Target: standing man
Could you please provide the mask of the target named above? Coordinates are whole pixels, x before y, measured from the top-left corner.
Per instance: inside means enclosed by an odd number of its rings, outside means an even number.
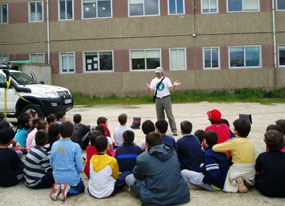
[[[178,86],[182,83],[176,81],[172,84],[169,78],[164,76],[162,67],[157,67],[155,71],[156,78],[155,78],[150,82],[152,83],[147,83],[148,90],[150,93],[154,93],[155,98],[156,97],[155,101],[157,117],[158,120],[164,120],[165,118],[164,110],[165,110],[171,129],[172,132],[174,136],[177,136],[177,130],[175,121],[174,117],[172,113],[172,102],[170,96],[170,92],[173,92],[176,86]]]

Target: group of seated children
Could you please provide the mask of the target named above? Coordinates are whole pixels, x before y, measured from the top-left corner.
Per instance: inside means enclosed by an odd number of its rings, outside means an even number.
[[[74,124],[66,120],[65,113],[49,115],[45,121],[28,114],[21,114],[18,119],[18,128],[15,135],[10,125],[4,119],[0,124],[0,186],[6,187],[15,185],[23,179],[26,186],[35,189],[53,187],[49,197],[53,200],[66,200],[67,196],[75,195],[84,192],[85,186],[80,175],[84,165],[82,154],[82,150],[86,149],[87,160],[85,165],[84,172],[88,178],[88,193],[94,198],[104,198],[112,196],[127,184],[133,194],[140,198],[144,205],[152,204],[163,205],[183,204],[190,201],[190,193],[186,181],[209,191],[246,192],[253,184],[263,194],[270,197],[285,197],[285,155],[284,150],[285,120],[278,120],[275,125],[268,126],[264,139],[267,152],[261,153],[255,161],[255,147],[252,141],[247,137],[251,129],[250,123],[243,119],[238,119],[233,122],[234,128],[234,134],[230,131],[227,121],[222,119],[220,111],[215,109],[206,113],[212,125],[203,130],[198,130],[192,135],[192,123],[186,120],[180,123],[182,137],[176,142],[174,138],[167,135],[168,123],[164,120],[158,120],[155,124],[150,120],[143,121],[142,130],[145,136],[140,147],[134,143],[135,135],[134,131],[126,125],[127,121],[127,114],[121,114],[118,118],[119,126],[115,129],[113,142],[108,126],[107,117],[99,117],[95,129],[81,123],[82,119],[80,114],[73,115]],[[23,163],[20,158],[26,150],[28,153]]]

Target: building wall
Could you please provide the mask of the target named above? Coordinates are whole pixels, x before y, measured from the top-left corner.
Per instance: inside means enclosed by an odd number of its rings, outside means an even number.
[[[37,78],[38,81],[44,81],[46,85],[47,84],[52,84],[51,73],[51,69],[50,65],[36,64],[27,64],[22,66],[22,71],[29,75],[32,71],[34,73]]]

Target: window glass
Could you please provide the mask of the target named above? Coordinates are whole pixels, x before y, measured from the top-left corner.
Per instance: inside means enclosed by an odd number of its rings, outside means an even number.
[[[285,47],[280,47],[279,50],[279,65],[281,66],[285,66]]]
[[[42,21],[43,19],[43,14],[42,16],[43,13],[42,2],[38,2],[36,3],[37,7],[37,19],[38,21]]]
[[[155,15],[159,13],[158,8],[158,0],[144,0],[145,2],[145,15]]]
[[[8,13],[7,4],[0,4],[0,23],[8,23]]]
[[[231,47],[230,50],[230,67],[244,67],[244,47]]]
[[[186,69],[186,65],[185,60],[186,56],[186,52],[184,48],[180,48],[178,49],[170,49],[170,59],[171,57],[170,63],[171,61],[170,69],[173,70],[181,70]]]
[[[211,49],[209,48],[205,48],[204,51],[204,67],[207,68],[211,68]]]
[[[60,19],[65,19],[66,18],[65,15],[65,8],[66,10],[65,5],[65,0],[60,0]]]
[[[86,18],[96,18],[96,6],[97,8],[96,0],[84,0],[83,3],[83,17]]]
[[[102,71],[106,71],[110,70],[108,71],[112,70],[113,66],[112,59],[112,52],[101,52],[99,53],[100,55],[100,70]]]
[[[145,54],[144,50],[138,50],[134,51],[131,51],[132,67],[133,70],[140,70],[145,69],[145,57],[143,56],[145,56],[144,52]]]
[[[85,70],[86,72],[91,71],[112,71],[113,69],[113,58],[112,51],[105,51],[103,52],[85,52]]]
[[[160,66],[160,51],[158,50],[147,50],[146,53],[147,69],[155,69],[155,68]]]
[[[160,66],[160,50],[135,50],[130,52],[131,54],[131,66],[132,70],[137,70],[154,69]]]
[[[177,13],[180,13],[178,14],[183,13],[184,13],[184,1],[182,0],[177,0]]]
[[[61,55],[61,70],[63,73],[66,72],[73,72],[75,71],[74,58],[74,54],[72,53],[63,53],[59,54]]]
[[[217,48],[212,48],[211,52],[212,50],[212,68],[218,68],[219,66],[219,49]]]
[[[242,0],[228,0],[228,11],[242,11]]]
[[[129,0],[129,6],[130,12],[130,16],[134,16],[143,15],[143,6],[144,0]]]
[[[169,13],[172,14],[176,14],[176,0],[169,0]]]
[[[71,0],[60,0],[59,3],[60,19],[63,20],[68,19],[72,19],[73,17],[73,1]]]
[[[34,2],[30,2],[30,21],[36,21],[36,10],[35,3]]]
[[[73,17],[73,10],[72,6],[73,8],[72,4],[72,0],[66,0],[67,4],[66,2],[67,6],[67,19],[72,19]]]
[[[0,62],[5,62],[9,61],[9,55],[5,54],[0,54]]]
[[[110,0],[104,0],[100,1],[100,0],[98,2],[98,17],[111,17],[111,4]]]
[[[217,11],[217,0],[210,0],[210,4],[208,5],[210,5],[209,10],[211,13],[216,13]]]
[[[258,47],[247,47],[245,48],[246,54],[246,65],[247,67],[256,66],[260,66],[260,48]]]
[[[43,63],[44,65],[45,61],[45,54],[37,53],[39,54],[32,54],[31,53],[30,58],[32,62],[33,63]]]
[[[204,53],[204,68],[219,68],[219,48],[217,47],[208,47],[203,49]]]
[[[277,9],[280,10],[285,10],[285,1],[283,0],[277,0]]]

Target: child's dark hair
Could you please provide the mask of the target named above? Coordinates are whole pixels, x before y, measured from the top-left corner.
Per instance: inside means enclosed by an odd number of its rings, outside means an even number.
[[[54,114],[49,114],[47,117],[47,121],[49,125],[57,119],[57,116]]]
[[[35,136],[35,139],[36,145],[41,147],[47,144],[48,142],[48,133],[43,129],[39,129],[41,130],[38,130]]]
[[[103,136],[107,136],[105,134],[105,130],[103,125],[97,125],[95,128],[95,130],[99,130],[102,134]]]
[[[167,132],[168,126],[168,122],[165,120],[158,120],[155,124],[155,126],[160,132],[161,133],[163,134]]]
[[[2,113],[0,113],[0,123],[3,119],[4,121],[5,115]]]
[[[98,136],[102,136],[103,135],[101,131],[97,130],[93,130],[90,135],[90,144],[93,146],[95,146],[95,140]]]
[[[247,137],[251,129],[251,127],[250,123],[243,119],[238,119],[233,122],[234,128],[238,133],[240,137]]]
[[[276,121],[276,125],[277,125],[281,128],[283,136],[284,134],[285,136],[285,119],[280,119]]]
[[[82,118],[80,114],[76,114],[73,116],[73,120],[75,124],[79,124],[81,122]]]
[[[71,137],[74,131],[74,127],[72,123],[70,121],[67,121],[63,122],[60,126],[59,130],[61,135],[63,138],[70,137]]]
[[[205,132],[205,139],[209,147],[211,147],[215,145],[216,144],[218,140],[218,136],[216,132],[211,130],[208,130],[210,131]]]
[[[221,123],[223,123],[227,125],[229,128],[230,126],[230,125],[227,119],[221,119]]]
[[[8,128],[4,128],[0,129],[0,144],[4,144],[5,145],[9,143],[14,137],[14,133],[15,134],[13,130],[14,129]]]
[[[107,120],[107,118],[102,116],[100,117],[98,117],[97,121],[97,125],[104,124],[106,124]]]
[[[147,120],[143,122],[142,126],[142,130],[145,135],[146,135],[151,132],[154,132],[155,131],[155,127],[154,123],[150,120]]]
[[[123,134],[123,138],[125,142],[132,143],[134,140],[134,136],[135,136],[134,132],[130,130],[126,130]]]
[[[37,128],[36,126],[37,130],[41,130],[41,129],[45,130],[48,124],[46,121],[42,120],[41,120],[37,122]]]
[[[200,141],[200,143],[202,143],[205,137],[205,133],[204,130],[198,129],[200,130],[196,130],[194,134],[194,135],[198,137]]]
[[[53,125],[50,125],[48,130],[49,138],[52,139],[58,137],[59,133],[59,131],[60,125],[56,124],[51,124]]]
[[[30,129],[29,122],[31,118],[31,116],[29,114],[25,113],[21,114],[18,118],[18,129],[26,129],[26,130]]]
[[[66,115],[66,113],[62,111],[60,111],[55,115],[57,116],[57,120],[61,119],[62,118]]]
[[[32,125],[31,130],[32,130],[37,127],[37,123],[41,120],[43,119],[41,118],[37,118],[33,120],[32,121]]]
[[[154,146],[162,144],[162,137],[159,133],[155,132],[153,132],[149,133],[146,137],[146,143],[147,143],[149,147],[154,147]]]
[[[272,125],[267,126],[266,131],[273,130],[275,130],[281,133],[282,133],[282,129],[277,125],[276,125],[270,124]]]
[[[8,121],[4,120],[3,119],[0,123],[0,129],[6,128],[10,128],[10,125]]]
[[[183,120],[180,124],[180,127],[182,131],[186,134],[190,134],[192,131],[192,123],[190,121],[185,120],[184,122]]]
[[[98,151],[99,152],[103,152],[107,149],[108,145],[108,141],[106,137],[106,136],[99,135],[101,136],[97,136],[95,139],[95,146]]]
[[[121,125],[125,125],[127,121],[127,116],[124,112],[123,114],[120,114],[118,118],[118,120]]]
[[[265,136],[264,140],[266,144],[269,149],[269,151],[273,151],[275,152],[279,151],[283,148],[284,144],[284,139],[282,133],[279,132],[275,130],[270,130],[266,132],[264,136]]]

